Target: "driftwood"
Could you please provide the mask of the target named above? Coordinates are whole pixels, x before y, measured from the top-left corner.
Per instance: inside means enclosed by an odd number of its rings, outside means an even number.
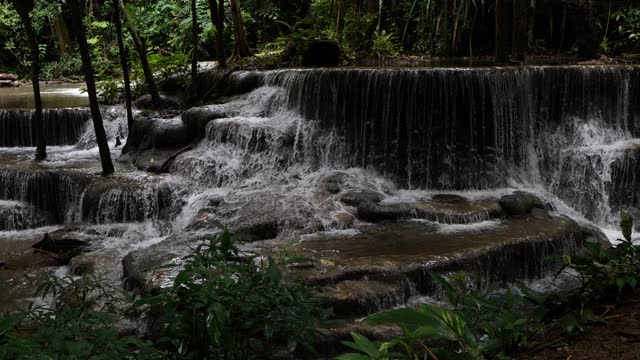
[[[42,240],[32,246],[35,253],[39,253],[47,255],[53,258],[62,264],[67,264],[70,260],[81,252],[83,248],[89,245],[87,242],[76,239],[68,239],[64,238],[56,239],[52,237],[47,232]]]

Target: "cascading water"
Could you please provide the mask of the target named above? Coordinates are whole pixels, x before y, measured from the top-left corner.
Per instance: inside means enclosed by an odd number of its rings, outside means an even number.
[[[515,236],[520,245],[491,250],[491,256],[461,258],[447,262],[444,270],[464,266],[481,271],[489,281],[510,280],[515,276],[536,277],[545,271],[544,258],[574,252],[583,231],[558,218],[511,218],[500,211],[496,200],[518,188],[541,194],[565,213],[585,218],[603,227],[614,227],[618,210],[636,208],[640,200],[640,68],[630,67],[528,67],[513,69],[349,69],[286,70],[242,73],[239,78],[250,78],[255,90],[226,99],[226,103],[199,108],[211,116],[193,126],[185,118],[149,119],[163,127],[138,152],[171,174],[150,174],[121,163],[113,179],[100,179],[93,132],[88,122],[69,147],[51,147],[49,161],[37,166],[26,165],[33,149],[0,149],[0,159],[10,158],[0,169],[0,199],[11,200],[3,208],[31,206],[51,215],[54,221],[12,221],[6,229],[18,229],[51,224],[78,224],[94,237],[94,249],[118,250],[111,264],[121,270],[122,257],[134,249],[146,265],[148,259],[176,260],[196,240],[227,226],[247,241],[267,240],[264,245],[249,244],[246,249],[259,251],[291,241],[323,248],[329,237],[345,249],[330,251],[328,256],[358,250],[369,256],[371,249],[397,249],[398,253],[388,261],[409,258],[429,247],[411,242],[428,232],[444,250],[469,242],[486,245],[495,238],[506,241]],[[120,155],[114,140],[128,135],[123,108],[106,109],[105,124],[114,158]],[[401,276],[411,283],[412,292],[428,287],[421,269],[403,269]],[[361,277],[365,271],[359,268],[337,274],[328,271],[314,280],[321,283]],[[190,134],[193,148],[183,149],[179,141],[163,141],[169,134]],[[355,256],[340,265],[348,268],[363,260]],[[405,295],[380,302],[391,306]],[[322,232],[316,241],[301,235]],[[421,264],[431,264],[432,258],[419,258]],[[166,284],[166,277],[152,277]],[[22,134],[32,130],[10,130]]]
[[[71,145],[76,144],[85,129],[85,125],[90,119],[90,112],[85,109],[52,109],[43,111],[43,115],[46,126],[46,136],[48,145]],[[36,136],[33,124],[33,111],[25,110],[0,110],[0,147],[16,147],[35,146],[36,142]]]
[[[640,116],[637,111],[640,94],[640,70],[632,67],[535,67],[519,69],[342,70],[285,70],[266,74],[267,85],[283,87],[288,91],[288,105],[308,121],[316,121],[319,128],[296,135],[296,149],[301,148],[307,157],[321,154],[333,160],[328,163],[376,169],[409,188],[453,190],[498,188],[508,185],[513,178],[522,183],[534,183],[546,188],[584,213],[587,217],[604,225],[610,218],[609,213],[638,203],[637,194],[623,195],[620,191],[635,184],[639,169],[627,166],[639,157],[636,138],[640,135]],[[600,169],[586,169],[595,158],[600,158]],[[619,178],[609,176],[617,168],[626,175]],[[566,181],[584,181],[586,184],[570,185]],[[322,133],[325,141],[317,141],[317,132]],[[626,178],[626,187],[616,183]]]

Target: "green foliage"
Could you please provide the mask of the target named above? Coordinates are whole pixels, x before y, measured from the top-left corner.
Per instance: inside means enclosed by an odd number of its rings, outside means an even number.
[[[58,278],[51,275],[39,288],[37,292],[43,299],[52,298],[52,305],[48,307],[29,307],[25,314],[0,317],[0,360],[71,359],[88,359],[92,360],[111,359],[160,359],[162,354],[154,350],[150,343],[132,337],[120,336],[114,326],[115,318],[111,313],[111,308],[118,301],[116,289],[105,287],[100,279],[93,277],[69,278]]]
[[[44,63],[41,69],[41,79],[46,80],[50,80],[71,79],[76,80],[81,79],[82,69],[82,62],[80,58],[79,53],[74,51],[62,55],[58,60]]]
[[[380,55],[385,56],[396,56],[400,54],[401,50],[401,46],[397,37],[395,33],[387,33],[383,31],[374,39],[372,49],[374,51]]]
[[[451,306],[446,308],[423,304],[416,308],[405,308],[393,310],[374,315],[367,319],[366,323],[374,325],[385,324],[395,324],[401,326],[404,336],[386,343],[377,344],[379,359],[421,359],[425,357],[443,359],[470,359],[501,358],[513,353],[528,344],[529,337],[541,331],[542,327],[536,307],[531,305],[525,295],[519,295],[512,292],[482,291],[473,286],[474,281],[467,273],[454,273],[447,278],[432,273],[433,280],[440,285]],[[350,346],[361,353],[368,354],[362,346]],[[365,357],[362,359],[372,359],[377,357]],[[355,352],[347,356],[356,356]],[[393,349],[398,353],[390,353]]]
[[[294,258],[268,259],[260,263],[256,257],[242,258],[238,249],[234,246],[232,236],[226,232],[198,246],[191,255],[186,258],[184,268],[177,276],[173,287],[163,294],[143,301],[143,303],[160,306],[164,309],[166,317],[166,346],[181,359],[241,359],[270,358],[275,352],[285,351],[290,353],[302,346],[310,348],[316,327],[329,315],[311,289],[303,284],[284,279],[280,267],[303,260]]]
[[[632,242],[633,220],[630,215],[623,212],[621,216],[621,227],[624,237],[617,246],[605,249],[598,244],[586,244],[586,255],[565,258],[565,267],[573,271],[581,282],[581,286],[574,290],[566,292],[548,295],[543,301],[547,318],[559,317],[561,325],[567,333],[581,332],[585,326],[599,320],[593,313],[600,304],[610,302],[619,302],[629,297],[639,294],[640,272],[640,248]]]
[[[612,52],[619,53],[629,51],[636,52],[640,46],[640,5],[628,3],[627,4],[623,3],[614,8],[606,20],[600,20],[600,27],[604,29],[604,35],[601,47],[605,52]]]

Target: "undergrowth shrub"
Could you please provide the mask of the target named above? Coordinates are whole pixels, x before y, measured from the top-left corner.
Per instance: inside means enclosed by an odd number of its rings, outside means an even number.
[[[287,280],[280,269],[286,265],[306,260],[301,258],[261,259],[243,256],[234,244],[232,235],[226,232],[199,245],[187,259],[184,267],[177,276],[173,287],[163,294],[144,300],[144,304],[159,305],[164,309],[166,328],[164,346],[179,359],[249,359],[270,358],[278,353],[291,354],[302,346],[311,352],[316,330],[330,313],[321,306],[321,299],[314,295],[313,289],[299,282]]]
[[[39,287],[36,294],[44,299],[49,299],[51,305],[43,306],[29,306],[27,310],[17,314],[0,316],[0,360],[56,360],[85,359],[89,360],[126,359],[139,359],[143,360],[162,359],[163,355],[154,349],[151,343],[129,336],[121,336],[114,325],[116,318],[113,314],[113,308],[119,300],[116,289],[104,285],[104,281],[95,277],[87,276],[79,278],[49,276]]]

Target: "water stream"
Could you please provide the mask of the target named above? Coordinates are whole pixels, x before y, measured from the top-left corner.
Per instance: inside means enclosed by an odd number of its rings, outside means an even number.
[[[640,67],[529,67],[513,69],[412,69],[286,70],[239,74],[235,76],[259,76],[262,85],[223,104],[204,106],[202,111],[224,115],[208,123],[195,147],[177,156],[168,174],[157,175],[138,170],[130,162],[118,161],[115,177],[101,180],[95,139],[87,110],[52,110],[47,119],[51,130],[48,161],[34,165],[30,160],[33,153],[29,111],[0,111],[0,237],[0,242],[33,241],[33,233],[51,231],[41,226],[76,226],[91,242],[91,251],[105,258],[103,273],[116,280],[123,276],[122,258],[131,252],[157,247],[178,257],[188,241],[228,225],[254,240],[278,240],[247,244],[248,249],[281,245],[317,233],[325,235],[334,232],[347,237],[360,233],[363,222],[339,196],[347,190],[369,191],[383,196],[383,206],[413,204],[443,193],[460,195],[471,201],[481,201],[523,190],[540,195],[557,213],[603,229],[613,241],[620,235],[616,231],[620,209],[638,213],[640,200]],[[485,231],[500,231],[503,222],[488,213],[462,221],[425,219],[434,232],[462,239],[475,239]],[[121,149],[115,147],[115,138],[128,136],[124,111],[118,106],[102,109],[114,159],[120,158]],[[179,117],[154,121],[166,127],[180,127],[183,123]],[[0,93],[0,107],[13,107],[16,102]],[[151,151],[150,162],[157,161]]]

